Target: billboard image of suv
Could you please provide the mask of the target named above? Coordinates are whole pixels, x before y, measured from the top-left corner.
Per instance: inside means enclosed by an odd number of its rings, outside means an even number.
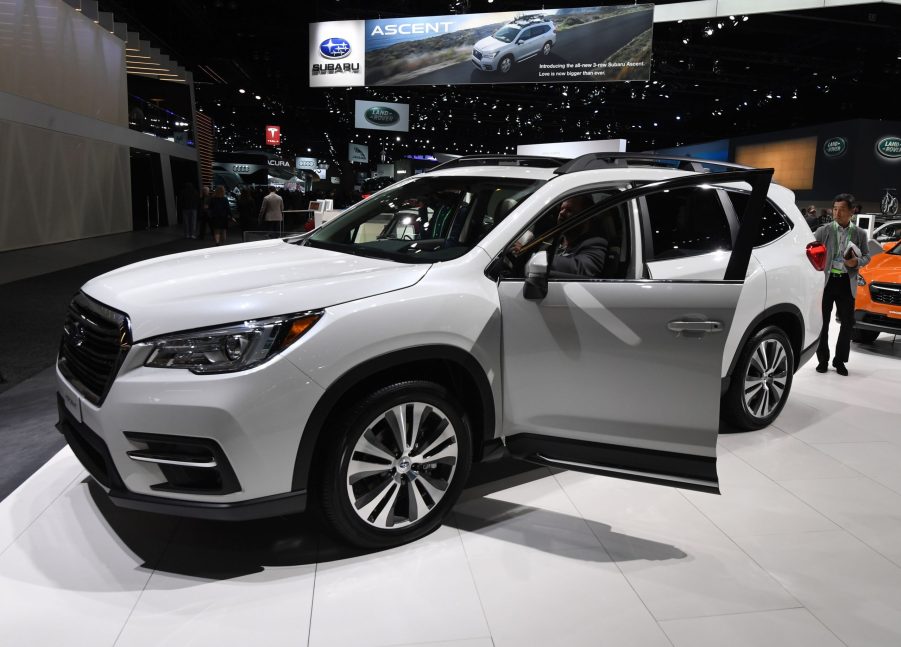
[[[654,12],[652,3],[624,5],[545,9],[523,12],[501,12],[407,17],[314,23],[310,24],[310,87],[317,87],[493,84],[500,83],[555,83],[648,80],[650,69]],[[331,48],[339,41],[353,52],[339,63],[331,62]]]
[[[489,72],[496,71],[506,75],[515,64],[538,55],[548,56],[556,40],[556,31],[553,23],[541,15],[532,15],[514,21],[504,26],[492,35],[478,41],[473,48],[472,62],[478,70]]]

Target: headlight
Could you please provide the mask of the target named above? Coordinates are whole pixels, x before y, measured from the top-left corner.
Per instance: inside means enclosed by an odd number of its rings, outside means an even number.
[[[245,370],[261,364],[288,347],[305,334],[323,315],[323,311],[316,311],[257,320],[252,320],[241,323],[165,336],[149,340],[154,347],[144,366],[186,369],[198,374],[224,373]]]
[[[492,59],[496,57],[497,53],[497,51],[491,51],[487,52],[482,52],[482,55],[483,59]]]
[[[860,274],[858,274],[857,279],[857,285],[860,286],[866,286],[866,282]]]

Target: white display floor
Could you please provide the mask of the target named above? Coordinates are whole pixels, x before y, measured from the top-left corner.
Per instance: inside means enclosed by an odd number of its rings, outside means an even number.
[[[14,646],[320,646],[452,645],[456,647],[590,645],[691,647],[901,645],[901,341],[885,335],[871,348],[853,346],[849,378],[816,374],[813,360],[796,375],[792,396],[776,425],[761,431],[720,435],[718,464],[723,494],[718,496],[539,468],[468,490],[448,523],[426,539],[397,549],[361,555],[336,546],[316,528],[300,527],[306,516],[237,524],[199,522],[118,510],[93,493],[73,455],[65,448],[0,505],[0,644]]]

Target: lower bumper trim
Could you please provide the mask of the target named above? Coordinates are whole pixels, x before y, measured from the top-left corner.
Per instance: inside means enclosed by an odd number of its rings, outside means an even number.
[[[306,509],[307,499],[307,491],[292,492],[233,503],[199,502],[156,497],[115,490],[106,492],[113,503],[120,507],[147,512],[176,516],[225,521],[242,521],[300,513]]]

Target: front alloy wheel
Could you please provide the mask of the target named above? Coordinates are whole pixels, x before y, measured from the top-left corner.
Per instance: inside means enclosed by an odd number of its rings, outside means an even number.
[[[460,408],[442,386],[428,382],[410,381],[383,388],[366,398],[346,416],[335,431],[344,434],[328,454],[323,481],[322,502],[327,519],[344,539],[361,547],[376,548],[402,544],[420,537],[436,528],[455,501],[465,482],[471,462],[471,444],[468,426]]]
[[[791,344],[783,331],[775,326],[770,326],[755,333],[745,346],[733,373],[729,389],[723,399],[722,414],[724,418],[738,428],[747,430],[760,429],[772,423],[782,410],[790,391],[794,369],[794,359]]]
[[[512,57],[508,55],[501,60],[499,64],[499,71],[503,74],[507,74],[511,70],[513,63]]]
[[[544,56],[548,56],[550,53],[552,48],[552,44],[550,42],[546,42],[543,47],[542,52]]]

